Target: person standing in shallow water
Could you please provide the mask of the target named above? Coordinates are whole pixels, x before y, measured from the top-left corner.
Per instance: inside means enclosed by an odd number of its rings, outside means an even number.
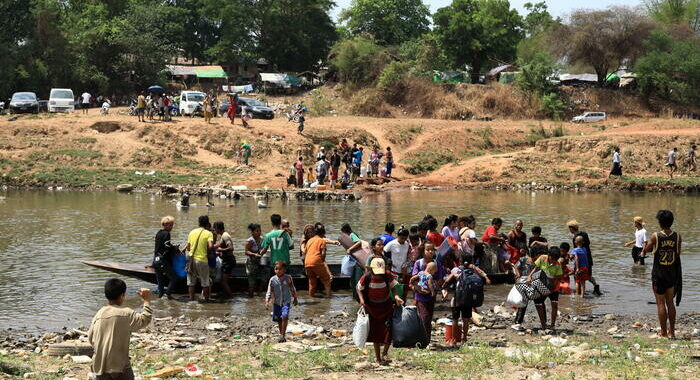
[[[632,257],[635,264],[640,265],[644,265],[645,256],[643,256],[643,250],[648,240],[647,230],[644,227],[644,222],[642,217],[638,216],[633,219],[636,230],[635,233],[635,240],[626,243],[625,246],[628,247],[632,247]]]
[[[175,218],[171,216],[166,216],[161,219],[161,224],[162,228],[157,233],[155,237],[155,242],[154,257],[152,265],[156,274],[159,297],[167,296],[170,300],[174,288],[176,277],[172,264],[173,258],[178,252],[178,248],[172,245],[170,233],[174,225]]]
[[[676,306],[681,303],[682,269],[680,260],[682,239],[678,233],[671,230],[674,220],[674,214],[668,210],[660,210],[656,215],[661,231],[652,234],[649,241],[645,246],[644,252],[653,252],[654,258],[652,272],[652,286],[656,302],[661,331],[659,335],[663,337],[675,338]]]
[[[575,242],[577,236],[582,236],[584,241],[584,245],[583,246],[586,250],[588,255],[587,259],[588,267],[588,274],[589,280],[594,286],[593,294],[599,296],[603,295],[597,282],[593,276],[593,260],[590,245],[590,241],[589,236],[585,231],[580,231],[579,224],[576,220],[572,220],[566,223],[570,233],[573,235],[572,240],[573,246],[577,246]]]

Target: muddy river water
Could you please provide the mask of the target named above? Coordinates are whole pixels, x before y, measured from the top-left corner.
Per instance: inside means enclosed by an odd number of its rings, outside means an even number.
[[[590,235],[595,263],[594,271],[605,296],[578,300],[565,296],[561,300],[562,308],[579,312],[636,314],[655,312],[650,282],[651,265],[635,267],[623,243],[634,239],[633,217],[639,215],[645,217],[650,233],[658,228],[653,216],[659,208],[671,209],[676,215],[675,229],[683,236],[684,297],[679,312],[700,310],[700,198],[694,195],[630,193],[551,193],[468,191],[404,191],[368,195],[358,202],[306,202],[270,200],[268,209],[258,209],[256,199],[236,200],[215,199],[213,208],[194,206],[186,211],[178,211],[171,200],[146,193],[122,194],[110,192],[83,193],[73,192],[10,191],[0,194],[0,240],[0,330],[10,328],[31,331],[53,330],[89,324],[91,316],[104,302],[102,284],[113,274],[78,263],[82,259],[148,264],[152,258],[153,239],[161,217],[169,214],[177,218],[172,238],[182,242],[201,214],[210,214],[211,221],[222,220],[235,240],[236,256],[241,263],[243,242],[247,235],[246,224],[256,222],[268,227],[270,213],[279,213],[291,221],[297,239],[303,224],[318,221],[325,223],[330,237],[336,237],[342,223],[349,222],[362,238],[367,239],[380,234],[386,222],[413,224],[429,212],[440,219],[449,214],[474,215],[477,219],[477,230],[481,233],[491,218],[499,216],[505,220],[504,232],[508,231],[515,219],[523,219],[527,233],[535,225],[540,225],[550,242],[571,241],[564,223],[574,217]],[[226,303],[205,304],[160,300],[153,302],[159,317],[185,315],[192,317],[231,314],[259,315],[262,321],[268,319],[260,300],[238,297]],[[345,308],[352,312],[356,307],[346,292],[338,292],[330,301],[301,297],[301,305],[292,312],[297,316],[311,316]],[[486,306],[502,302],[509,288],[506,284],[487,288]],[[129,287],[129,305],[138,306],[134,293],[137,288],[151,285],[132,279],[126,279]],[[340,260],[340,251],[334,247],[330,250],[331,260]],[[205,199],[194,198],[191,203],[205,204]]]

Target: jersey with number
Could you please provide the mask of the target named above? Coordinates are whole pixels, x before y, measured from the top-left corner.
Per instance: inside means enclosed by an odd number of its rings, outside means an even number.
[[[288,266],[290,263],[290,251],[293,247],[293,242],[291,236],[285,230],[273,230],[266,234],[262,243],[262,249],[266,248],[271,251],[270,258],[271,256],[270,265],[274,266],[275,261],[284,261]]]

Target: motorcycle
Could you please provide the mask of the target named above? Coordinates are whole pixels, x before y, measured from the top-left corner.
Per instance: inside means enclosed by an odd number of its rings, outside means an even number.
[[[132,99],[131,100],[130,102],[128,114],[131,116],[137,116],[138,113],[136,105],[138,105],[137,104],[136,100]]]
[[[291,112],[285,113],[288,119],[288,121],[299,123],[304,114],[308,109],[306,106],[303,106],[299,104],[297,104]]]

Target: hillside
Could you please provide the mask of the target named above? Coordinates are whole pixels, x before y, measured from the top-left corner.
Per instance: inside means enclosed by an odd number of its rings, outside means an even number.
[[[376,118],[357,116],[308,117],[305,136],[297,136],[294,125],[282,117],[271,121],[253,120],[249,130],[238,124],[232,127],[221,118],[206,126],[201,118],[177,118],[170,122],[137,122],[136,118],[115,112],[108,116],[101,116],[93,109],[90,115],[20,115],[16,121],[9,121],[9,116],[0,116],[0,167],[2,184],[13,186],[111,187],[121,183],[149,186],[166,183],[177,184],[243,184],[253,187],[281,187],[296,156],[312,157],[319,145],[334,145],[343,137],[364,146],[392,146],[398,165],[395,176],[401,180],[385,187],[406,187],[414,184],[451,186],[508,187],[536,183],[536,188],[569,186],[583,188],[693,187],[700,183],[697,177],[684,173],[670,183],[665,180],[664,165],[666,152],[675,145],[684,153],[690,143],[700,141],[700,122],[691,120],[634,118],[612,118],[604,123],[589,125],[530,120],[465,121],[409,118]],[[622,146],[623,163],[626,177],[615,181],[607,181],[612,145]],[[238,165],[234,151],[245,139],[254,147],[250,166]]]

